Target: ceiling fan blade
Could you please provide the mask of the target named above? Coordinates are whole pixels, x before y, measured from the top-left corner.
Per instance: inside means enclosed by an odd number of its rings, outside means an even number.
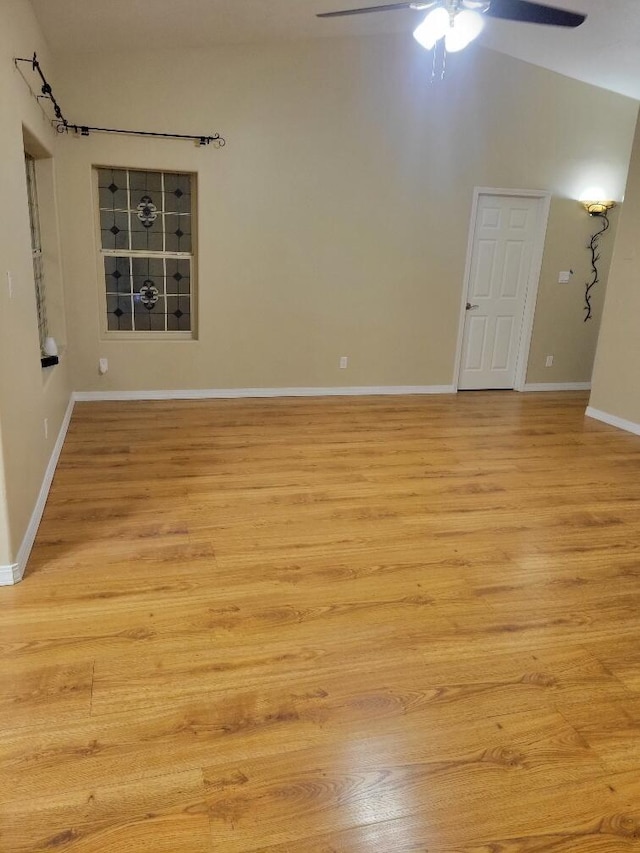
[[[527,0],[492,0],[490,7],[485,14],[492,17],[515,21],[575,28],[581,25],[587,17],[585,14],[577,13],[538,3]]]
[[[410,2],[405,2],[395,3],[377,6],[331,12],[317,14],[317,17],[322,18],[338,17],[368,13],[373,12],[390,11],[400,9],[411,9],[415,2],[414,3]]]

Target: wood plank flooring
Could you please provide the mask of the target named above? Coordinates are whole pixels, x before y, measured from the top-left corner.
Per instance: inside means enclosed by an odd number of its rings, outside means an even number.
[[[617,853],[640,847],[640,439],[585,418],[583,394],[479,393],[437,397],[299,399],[77,404],[25,581],[0,593],[0,851],[10,853],[53,850],[74,853],[578,853]]]

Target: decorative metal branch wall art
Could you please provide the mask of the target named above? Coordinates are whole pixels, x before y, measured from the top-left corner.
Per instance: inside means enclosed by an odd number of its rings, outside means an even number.
[[[583,204],[590,216],[599,218],[602,222],[601,228],[594,233],[591,237],[587,247],[591,254],[591,265],[592,269],[591,280],[586,283],[585,288],[585,305],[584,309],[585,313],[584,322],[592,319],[591,290],[599,281],[599,272],[597,264],[600,259],[599,243],[601,236],[610,228],[610,222],[607,214],[610,209],[616,205],[613,201],[598,201],[584,201]]]

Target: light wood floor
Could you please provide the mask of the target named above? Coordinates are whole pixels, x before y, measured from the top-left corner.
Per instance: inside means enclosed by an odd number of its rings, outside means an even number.
[[[0,591],[0,850],[4,853],[53,850],[77,853],[407,853],[616,853],[640,847],[640,439],[584,418],[585,395],[500,393],[433,397],[78,404],[24,582]]]

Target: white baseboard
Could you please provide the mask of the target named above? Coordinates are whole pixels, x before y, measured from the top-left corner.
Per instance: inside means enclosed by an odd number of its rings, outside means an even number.
[[[0,566],[0,585],[9,585],[17,583],[22,579],[30,553],[34,543],[55,471],[70,422],[75,401],[72,394],[47,466],[36,504],[32,513],[29,524],[16,558],[17,563],[7,566]]]
[[[451,385],[437,385],[433,386],[378,386],[322,387],[245,388],[231,389],[156,390],[142,391],[76,391],[73,396],[75,401],[107,401],[148,400],[226,399],[245,398],[305,397],[385,395],[411,395],[454,394],[456,389]]]
[[[640,436],[640,424],[627,420],[589,406],[586,410],[585,414],[589,417],[598,420],[607,424],[634,434]]]
[[[20,573],[18,564],[0,565],[0,586],[12,585],[17,583],[22,579],[22,574]]]
[[[563,391],[587,391],[591,389],[591,382],[558,382],[556,383],[528,383],[524,385],[523,390],[525,392]]]

